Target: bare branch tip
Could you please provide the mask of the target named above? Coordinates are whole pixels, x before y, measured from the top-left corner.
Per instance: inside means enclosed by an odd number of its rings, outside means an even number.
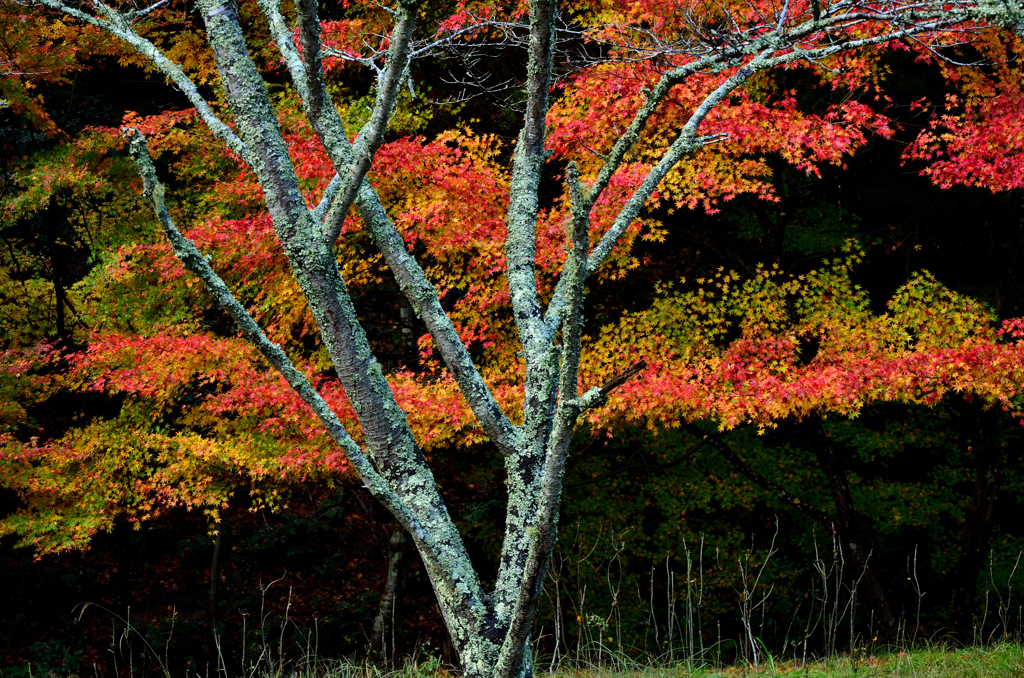
[[[610,392],[626,383],[630,379],[644,370],[647,366],[646,359],[642,359],[608,381],[599,389],[602,396],[607,396]]]

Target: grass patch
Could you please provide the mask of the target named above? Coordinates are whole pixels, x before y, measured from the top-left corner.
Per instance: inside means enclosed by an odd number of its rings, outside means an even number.
[[[753,665],[740,665],[724,668],[700,668],[687,671],[686,667],[640,666],[626,670],[594,668],[563,669],[551,674],[537,674],[549,678],[734,678],[740,676],[776,676],[793,678],[1024,678],[1024,646],[1007,643],[984,647],[946,648],[937,646],[892,654],[841,656],[802,664],[799,660],[776,662],[767,657],[756,672]]]
[[[886,654],[858,653],[854,656],[839,656],[803,663],[799,660],[776,661],[766,656],[757,669],[751,664],[715,668],[709,666],[649,664],[613,657],[616,664],[602,667],[568,662],[555,672],[538,671],[535,678],[737,678],[741,677],[790,678],[1024,678],[1024,646],[1012,642],[954,649],[937,646]],[[388,668],[364,662],[312,658],[282,667],[255,666],[240,674],[228,673],[231,678],[460,678],[458,671],[434,658],[429,657],[416,661],[407,658],[399,665]],[[0,669],[1,678],[78,678],[54,672],[26,667]],[[193,672],[183,678],[225,678],[225,672],[210,672],[204,675]],[[132,673],[130,678],[142,678],[138,673]]]

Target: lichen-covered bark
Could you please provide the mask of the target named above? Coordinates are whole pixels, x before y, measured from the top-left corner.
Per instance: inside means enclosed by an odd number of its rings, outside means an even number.
[[[545,141],[555,37],[554,30],[555,0],[532,0],[530,4],[530,32],[528,48],[525,119],[517,141],[512,170],[509,205],[507,210],[506,271],[514,317],[526,363],[523,416],[519,448],[507,457],[508,501],[505,530],[494,597],[495,616],[506,635],[517,613],[523,579],[536,531],[543,469],[557,404],[559,352],[544,328],[542,312],[536,289],[536,228],[539,188],[546,158]],[[506,638],[498,673],[503,678],[523,666],[524,637]]]
[[[530,32],[528,54],[526,92],[527,98],[525,119],[516,144],[510,186],[510,200],[506,217],[508,228],[505,247],[507,264],[507,275],[515,321],[528,364],[544,365],[546,357],[545,336],[540,332],[541,310],[536,289],[535,265],[536,255],[536,222],[539,205],[538,191],[546,158],[545,141],[555,35],[554,30],[555,0],[530,0]],[[530,385],[527,383],[527,407],[531,406]]]
[[[507,456],[519,448],[519,433],[497,403],[476,368],[457,331],[441,305],[436,288],[428,281],[422,267],[408,252],[403,239],[394,226],[369,182],[364,180],[356,201],[361,218],[368,228],[414,312],[425,324],[445,362],[484,429],[497,447]]]
[[[307,57],[305,64],[299,57],[275,0],[259,0],[306,108],[313,128],[326,149],[337,172],[325,193],[324,199],[314,212],[315,220],[324,220],[325,240],[331,244],[337,237],[334,226],[347,212],[353,201],[411,306],[423,321],[477,418],[494,443],[506,454],[516,445],[516,434],[513,426],[496,402],[473,363],[455,328],[441,306],[436,289],[427,279],[417,261],[407,252],[404,242],[384,209],[376,192],[365,178],[369,162],[383,138],[409,54],[409,40],[414,20],[415,2],[400,6],[386,67],[379,81],[373,116],[370,123],[360,131],[353,148],[345,133],[341,118],[334,106],[317,71],[320,60]],[[315,36],[304,36],[303,41],[311,51],[316,41]],[[352,185],[359,186],[353,199],[346,198]]]
[[[553,425],[546,441],[545,458],[537,480],[537,503],[531,525],[525,530],[529,540],[513,611],[495,672],[495,678],[511,678],[529,669],[524,652],[540,600],[547,567],[557,536],[558,508],[567,456],[577,418],[586,409],[605,400],[599,389],[592,389],[581,398],[577,397],[581,335],[583,319],[582,308],[586,262],[589,244],[587,211],[582,208],[582,198],[575,163],[567,168],[567,179],[573,204],[566,230],[569,252],[562,276],[568,281],[570,313],[566,317],[562,328],[561,359],[558,380],[558,402]]]

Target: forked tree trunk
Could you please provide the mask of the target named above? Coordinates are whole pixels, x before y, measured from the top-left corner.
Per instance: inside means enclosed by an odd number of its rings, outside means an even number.
[[[320,338],[359,422],[363,439],[357,444],[339,418],[280,347],[272,342],[212,267],[209,258],[181,234],[170,217],[145,138],[135,129],[124,130],[147,195],[176,256],[197,277],[246,338],[309,406],[372,494],[394,515],[421,555],[466,678],[528,678],[532,673],[529,639],[555,537],[562,477],[576,420],[586,410],[603,405],[610,391],[643,367],[642,363],[601,387],[578,393],[584,283],[602,265],[669,173],[703,146],[723,140],[723,135],[700,136],[699,129],[708,115],[756,73],[799,61],[813,63],[840,52],[935,30],[978,17],[948,12],[947,2],[886,6],[866,15],[840,3],[825,9],[812,23],[794,18],[786,2],[767,23],[760,19],[721,42],[702,44],[640,91],[638,111],[601,156],[603,165],[586,186],[573,162],[564,169],[571,214],[566,219],[567,257],[546,307],[538,294],[537,227],[548,156],[546,125],[558,28],[556,0],[530,0],[523,123],[513,153],[506,214],[505,273],[524,366],[521,424],[513,424],[492,393],[420,264],[414,258],[366,175],[383,140],[413,57],[414,23],[424,15],[420,0],[403,0],[389,7],[395,21],[382,59],[368,60],[377,73],[374,104],[368,121],[352,141],[323,76],[317,0],[292,2],[297,26],[286,22],[280,0],[256,0],[261,12],[312,129],[336,173],[316,207],[308,206],[262,74],[250,57],[235,0],[201,0],[197,3],[233,124],[222,121],[183,70],[134,29],[159,4],[122,12],[97,0],[85,4],[38,0],[42,4],[100,28],[131,46],[183,92],[212,133],[245,163],[258,180],[275,232],[319,330]],[[484,433],[505,460],[509,492],[504,537],[495,588],[484,589],[406,417],[370,347],[338,265],[334,243],[354,206],[413,311],[423,324]],[[592,229],[590,215],[622,172],[677,86],[695,76],[719,77],[609,223]],[[433,47],[471,37],[433,25],[422,32]],[[987,4],[984,15],[1006,23],[1024,19],[997,2]],[[883,28],[867,33],[846,29],[868,20]]]

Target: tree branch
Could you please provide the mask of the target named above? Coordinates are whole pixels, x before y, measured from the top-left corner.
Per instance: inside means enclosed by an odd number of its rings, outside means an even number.
[[[159,182],[144,135],[135,128],[125,128],[123,133],[127,140],[129,151],[143,181],[143,195],[149,200],[163,232],[167,238],[175,255],[185,267],[199,278],[210,295],[231,318],[245,339],[257,349],[309,407],[321,422],[331,437],[345,453],[347,458],[368,488],[413,534],[420,534],[419,539],[429,542],[431,538],[403,500],[394,493],[375,469],[349,434],[335,413],[286,355],[279,346],[271,342],[256,322],[210,265],[208,260],[192,241],[182,235],[175,225],[164,203],[165,187]]]
[[[721,135],[699,137],[695,134],[707,115],[726,96],[756,72],[803,60],[816,61],[853,49],[889,42],[898,38],[939,30],[977,17],[963,9],[960,13],[936,11],[933,17],[921,17],[911,26],[898,26],[899,13],[853,12],[827,17],[818,22],[808,21],[782,35],[772,32],[761,36],[741,35],[741,45],[701,58],[667,73],[652,90],[624,133],[619,137],[586,197],[585,204],[592,208],[608,185],[628,152],[639,140],[643,130],[671,88],[695,73],[714,70],[759,50],[752,60],[705,98],[685,124],[676,140],[625,204],[611,227],[590,254],[586,275],[592,275],[601,265],[663,179],[679,161],[704,145],[722,139]],[[896,24],[895,30],[879,35],[842,41],[815,49],[801,49],[798,42],[828,27],[835,27],[845,22],[884,21]],[[566,307],[566,291],[560,279],[545,314],[544,322],[548,333],[556,332]],[[791,51],[775,54],[787,48]]]
[[[342,188],[331,209],[324,228],[327,242],[333,244],[338,238],[345,218],[371,165],[373,157],[381,145],[409,63],[409,52],[418,4],[412,2],[409,6],[399,4],[396,23],[391,35],[391,42],[384,68],[378,79],[377,94],[370,120],[359,133],[351,151],[351,161]]]
[[[536,517],[528,531],[533,531],[514,612],[499,657],[495,678],[510,678],[518,673],[523,654],[522,650],[528,640],[541,597],[546,569],[557,538],[558,509],[568,452],[576,422],[583,411],[606,403],[608,394],[645,368],[647,364],[643,359],[607,382],[600,388],[594,388],[577,398],[583,280],[587,244],[586,233],[573,219],[568,229],[573,246],[565,274],[574,279],[574,298],[571,302],[576,310],[567,317],[563,332],[563,351],[560,384],[560,402],[552,435],[547,449]],[[570,183],[575,172],[574,165],[568,175]]]
[[[402,496],[440,548],[433,556],[438,568],[427,566],[454,634],[477,634],[486,614],[483,592],[460,537],[439,494],[437,484],[413,436],[407,420],[369,346],[331,248],[324,242],[319,226],[311,219],[264,83],[248,53],[232,0],[199,0],[209,40],[227,96],[242,136],[260,158],[255,167],[275,228],[295,276],[306,297],[337,375],[354,406],[376,469],[398,496]]]
[[[530,598],[530,586],[523,583],[530,561],[536,523],[541,507],[545,463],[553,461],[549,439],[558,418],[559,354],[550,335],[544,331],[535,273],[536,257],[536,224],[539,205],[538,191],[547,154],[545,150],[546,119],[553,61],[555,0],[531,0],[526,92],[526,115],[517,141],[513,160],[505,246],[506,272],[514,318],[526,365],[521,436],[524,444],[506,459],[508,494],[505,531],[494,596],[495,614],[500,628],[507,629],[494,674],[506,677],[520,668],[526,641],[521,627],[523,615],[532,616],[533,611],[521,604],[524,596]]]
[[[299,38],[303,49],[302,58],[305,74],[305,83],[309,99],[308,104],[312,118],[320,118],[324,106],[333,105],[326,91],[323,75],[321,52],[321,27],[318,15],[317,0],[296,0],[295,7],[299,32]]]
[[[615,389],[625,384],[631,378],[646,368],[647,366],[645,359],[642,359],[629,368],[607,381],[599,390],[601,395],[606,397]]]
[[[124,131],[129,143],[129,150],[143,180],[144,194],[149,200],[176,257],[191,271],[199,277],[210,294],[233,320],[241,333],[269,362],[313,411],[334,441],[341,447],[352,466],[369,490],[396,518],[415,540],[427,566],[443,576],[439,585],[448,588],[450,599],[461,599],[463,604],[471,608],[471,617],[483,618],[487,613],[480,595],[473,595],[473,591],[480,589],[474,573],[453,558],[453,547],[448,533],[424,521],[392,487],[390,483],[377,471],[345,429],[335,413],[277,345],[273,344],[219,276],[214,272],[207,259],[194,244],[180,233],[170,217],[163,200],[165,189],[158,180],[144,136],[138,130],[130,129]]]
[[[548,341],[543,331],[541,309],[537,296],[535,268],[536,248],[536,223],[538,211],[538,189],[547,155],[545,151],[546,125],[554,48],[554,29],[555,2],[551,0],[530,0],[530,33],[527,70],[527,103],[525,120],[517,141],[513,162],[507,218],[508,230],[505,246],[508,282],[515,320],[528,365],[540,358]]]
[[[369,229],[401,289],[417,316],[423,321],[467,402],[486,433],[503,455],[512,454],[519,446],[519,433],[499,405],[474,364],[464,343],[440,303],[436,289],[427,279],[421,266],[408,252],[404,241],[386,213],[376,193],[365,179],[355,203],[362,219]]]
[[[705,140],[697,136],[697,130],[706,117],[716,106],[757,72],[774,50],[763,52],[750,63],[742,67],[705,98],[692,114],[666,153],[649,173],[624,206],[611,227],[591,253],[587,265],[587,275],[591,275],[610,253],[615,244],[640,212],[643,206],[667,175],[682,158],[703,146]]]

